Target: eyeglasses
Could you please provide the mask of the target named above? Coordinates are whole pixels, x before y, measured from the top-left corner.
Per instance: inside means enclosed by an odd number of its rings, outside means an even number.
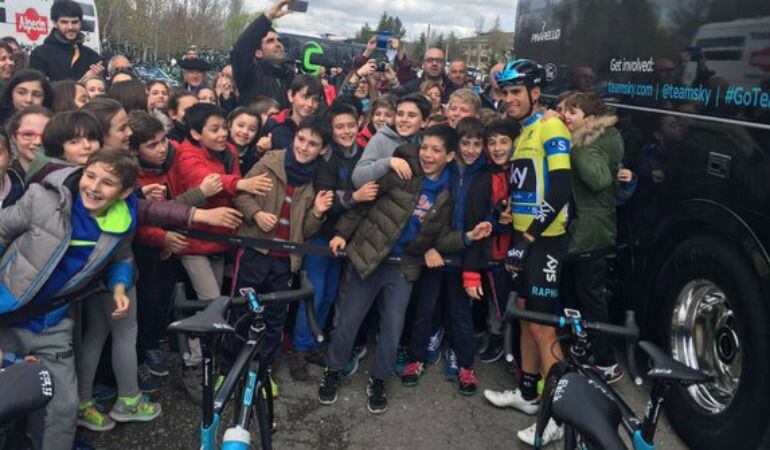
[[[37,138],[42,139],[43,135],[42,133],[37,133],[33,131],[23,131],[21,132],[16,132],[15,135],[20,139],[26,141],[32,141],[36,139]]]
[[[444,63],[446,59],[442,58],[425,58],[424,62],[425,61],[427,63]]]

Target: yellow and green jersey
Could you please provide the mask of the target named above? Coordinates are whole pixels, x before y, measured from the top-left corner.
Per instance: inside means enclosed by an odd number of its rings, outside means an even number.
[[[523,129],[516,141],[511,159],[511,190],[513,219],[513,226],[516,231],[527,232],[536,220],[544,224],[551,221],[542,232],[541,236],[558,236],[565,233],[568,219],[568,202],[552,206],[547,200],[549,194],[553,189],[550,172],[561,170],[570,171],[570,133],[562,121],[557,119],[541,121],[542,113],[537,113],[522,124]]]

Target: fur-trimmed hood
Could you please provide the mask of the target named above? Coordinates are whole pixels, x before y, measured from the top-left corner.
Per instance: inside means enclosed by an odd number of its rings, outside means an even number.
[[[617,124],[618,120],[617,116],[610,114],[598,117],[585,127],[572,133],[571,141],[573,147],[583,147],[588,146],[596,142],[607,130]]]

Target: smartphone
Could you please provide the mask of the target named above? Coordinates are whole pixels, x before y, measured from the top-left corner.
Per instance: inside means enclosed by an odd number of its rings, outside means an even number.
[[[392,33],[387,32],[383,32],[381,33],[377,33],[376,36],[376,47],[377,49],[386,50],[388,46],[388,43],[391,37],[392,37]]]
[[[288,10],[296,12],[303,13],[307,12],[308,6],[308,1],[294,0],[290,2],[289,1],[287,8]]]

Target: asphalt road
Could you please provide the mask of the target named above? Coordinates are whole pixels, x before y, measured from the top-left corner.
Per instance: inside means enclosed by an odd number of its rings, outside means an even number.
[[[482,390],[511,388],[514,379],[502,363],[478,364],[476,371],[480,381],[480,390],[475,396],[466,397],[459,394],[454,383],[447,382],[442,378],[443,361],[435,366],[430,366],[416,388],[402,388],[398,379],[392,377],[387,388],[390,409],[382,415],[374,416],[367,411],[365,388],[372,352],[362,360],[360,371],[342,382],[337,403],[332,406],[321,405],[317,399],[317,387],[323,369],[310,365],[311,380],[304,382],[292,382],[286,366],[280,363],[275,377],[282,391],[276,402],[276,419],[279,429],[274,435],[274,448],[279,449],[393,449],[409,448],[430,449],[529,449],[515,437],[516,431],[533,423],[534,418],[510,409],[496,409],[483,398]],[[158,397],[164,413],[151,423],[120,424],[112,431],[104,433],[82,431],[81,436],[100,449],[198,449],[198,430],[199,410],[184,394],[172,386],[169,378],[165,378]],[[618,385],[621,394],[640,416],[648,399],[645,389],[636,387],[625,377]],[[664,416],[659,426],[656,441],[657,449],[676,450],[687,448],[674,434]],[[253,432],[252,443],[259,437]],[[549,449],[561,448],[552,444]]]

